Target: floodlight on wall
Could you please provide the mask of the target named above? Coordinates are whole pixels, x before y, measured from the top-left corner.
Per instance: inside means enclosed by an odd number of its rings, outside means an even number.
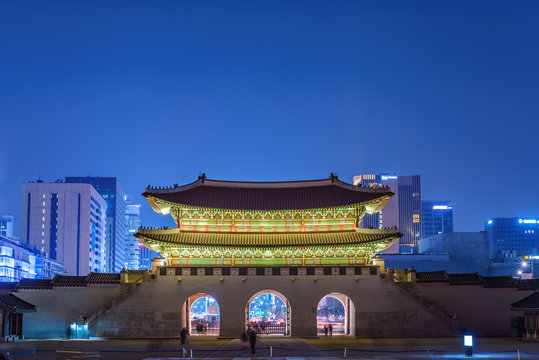
[[[469,357],[473,356],[473,335],[464,335],[464,340],[465,356]]]

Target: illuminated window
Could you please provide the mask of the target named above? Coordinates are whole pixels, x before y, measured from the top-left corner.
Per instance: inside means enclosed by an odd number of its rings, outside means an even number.
[[[414,214],[413,217],[413,223],[419,223],[420,221],[419,214]]]

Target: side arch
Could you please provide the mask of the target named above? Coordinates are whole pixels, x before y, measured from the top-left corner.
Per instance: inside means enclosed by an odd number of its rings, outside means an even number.
[[[316,313],[316,317],[317,335],[338,335],[355,336],[356,321],[355,306],[351,299],[345,294],[337,292],[333,292],[325,295],[318,301]]]
[[[197,293],[188,297],[182,305],[182,311],[181,322],[182,328],[186,327],[189,335],[204,336],[220,336],[220,306],[218,300],[212,295],[205,293]]]

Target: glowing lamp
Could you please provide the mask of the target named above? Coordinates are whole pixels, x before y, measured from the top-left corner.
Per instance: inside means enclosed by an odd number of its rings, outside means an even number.
[[[473,336],[471,335],[464,335],[464,340],[465,356],[469,357],[473,356]]]

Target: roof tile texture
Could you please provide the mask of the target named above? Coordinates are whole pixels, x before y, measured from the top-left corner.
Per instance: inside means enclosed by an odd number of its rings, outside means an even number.
[[[395,230],[377,230],[361,229],[361,232],[351,231],[342,232],[296,233],[216,233],[176,231],[156,231],[144,229],[139,229],[139,232],[135,236],[141,239],[188,245],[257,247],[288,246],[321,245],[335,245],[360,244],[386,240],[403,236]]]
[[[344,183],[337,180],[333,181],[324,180],[300,183],[306,185],[300,186],[292,181],[288,188],[285,183],[233,183],[210,180],[204,182],[199,180],[190,186],[180,187],[176,189],[158,190],[149,189],[143,195],[147,197],[151,197],[174,203],[197,207],[237,210],[282,210],[332,208],[368,202],[380,198],[394,194],[388,189],[372,189],[359,187]]]

